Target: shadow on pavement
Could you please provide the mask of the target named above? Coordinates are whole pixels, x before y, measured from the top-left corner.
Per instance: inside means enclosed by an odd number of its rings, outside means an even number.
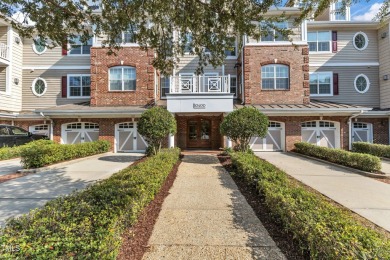
[[[116,156],[115,155],[111,156],[104,156],[99,158],[98,160],[113,162],[133,162],[143,157],[141,156],[124,155],[120,155]]]

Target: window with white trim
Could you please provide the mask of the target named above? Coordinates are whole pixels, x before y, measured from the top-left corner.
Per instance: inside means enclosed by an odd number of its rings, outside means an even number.
[[[184,49],[184,53],[188,53],[192,52],[193,44],[193,40],[192,33],[186,33],[184,36],[185,44]]]
[[[31,86],[33,94],[38,97],[42,96],[46,93],[47,89],[47,84],[45,80],[45,79],[39,77],[33,80],[35,81],[32,82],[32,86]]]
[[[230,78],[230,93],[235,95],[233,97],[233,98],[237,98],[237,76],[233,75],[231,75]]]
[[[330,31],[316,31],[312,32],[308,32],[307,35],[307,40],[309,47],[309,51],[312,52],[330,52],[331,50],[331,40],[332,40]]]
[[[285,90],[289,89],[289,66],[280,64],[272,64],[268,65],[262,66],[261,70],[261,74],[262,80],[261,86],[263,90]]]
[[[368,77],[367,76],[363,74],[359,74],[359,75],[355,77],[354,84],[355,89],[357,92],[362,94],[367,92],[370,86],[370,82]]]
[[[284,41],[288,41],[288,37],[285,36],[280,32],[273,28],[268,27],[264,24],[261,23],[260,25],[262,29],[266,31],[266,34],[262,34],[261,39],[262,42],[267,42]],[[279,29],[288,29],[288,22],[286,21],[282,22],[275,22],[274,21],[273,26]]]
[[[47,48],[44,41],[40,38],[39,37],[35,39],[33,39],[33,42],[32,47],[34,52],[39,55],[43,54],[47,49]]]
[[[329,96],[333,95],[333,85],[332,81],[333,77],[332,72],[317,72],[315,73],[311,73],[310,76],[310,95],[313,96]]]
[[[227,45],[225,50],[225,54],[228,58],[229,57],[237,56],[237,45],[236,38],[234,37],[229,37],[229,39],[227,43],[225,44]]]
[[[136,43],[136,36],[138,28],[138,26],[134,25],[130,25],[128,30],[124,31],[119,35],[115,38],[115,42],[121,44]]]
[[[92,46],[92,38],[90,39],[86,42],[82,42],[81,37],[82,36],[77,36],[69,40],[69,48],[68,55],[90,55],[90,49]]]
[[[166,99],[166,94],[169,93],[170,89],[170,78],[169,76],[165,76],[160,78],[161,96],[162,99]]]
[[[347,6],[343,5],[342,1],[337,1],[339,2],[334,3],[334,20],[346,20],[346,7]]]
[[[116,67],[113,67],[109,69],[109,90],[112,91],[132,91],[136,90],[136,70],[134,67],[126,66],[120,66]]]
[[[81,98],[90,97],[90,90],[91,80],[90,75],[74,74],[76,75],[68,75],[68,89],[67,94],[68,92],[68,98]]]
[[[367,48],[368,44],[368,39],[367,35],[363,32],[359,32],[355,34],[353,38],[353,44],[356,49],[360,51],[362,51]]]

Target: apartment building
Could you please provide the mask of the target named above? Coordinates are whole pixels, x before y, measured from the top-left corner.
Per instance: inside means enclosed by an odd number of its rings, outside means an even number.
[[[318,17],[294,26],[293,18],[300,14],[297,7],[286,7],[269,11],[267,15],[274,16],[286,12],[292,19],[275,25],[284,28],[291,28],[294,33],[289,40],[272,30],[258,41],[244,35],[236,38],[235,45],[226,50],[226,60],[222,66],[215,68],[208,66],[204,68],[204,74],[196,76],[197,57],[186,53],[170,76],[163,76],[153,67],[151,62],[155,54],[152,50],[141,51],[130,32],[123,32],[119,40],[123,48],[118,51],[118,55],[108,55],[102,45],[105,35],[97,35],[84,45],[78,40],[64,48],[49,49],[32,39],[20,38],[9,24],[0,21],[0,123],[14,124],[32,132],[46,134],[59,143],[74,143],[105,139],[110,141],[115,152],[144,151],[147,144],[137,131],[137,122],[142,112],[154,105],[166,107],[176,118],[179,132],[167,140],[168,146],[177,146],[184,149],[216,149],[233,145],[219,133],[219,126],[224,117],[235,109],[245,106],[254,106],[270,118],[268,134],[265,138],[252,138],[251,148],[258,151],[282,151],[291,150],[295,142],[304,141],[327,147],[348,149],[353,141],[361,141],[389,144],[390,88],[390,58],[389,23],[351,21],[349,9],[341,13],[339,4],[333,4]]]

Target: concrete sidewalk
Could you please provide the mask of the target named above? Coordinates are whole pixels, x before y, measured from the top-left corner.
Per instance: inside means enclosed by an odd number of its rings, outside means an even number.
[[[229,175],[223,168],[215,155],[186,155],[179,169],[177,178],[174,183],[169,195],[164,202],[149,242],[150,250],[144,255],[143,259],[238,259],[286,259],[259,220]]]
[[[13,159],[0,161],[0,176],[10,174],[16,173],[18,170],[22,169],[22,167],[20,161],[21,159],[19,158],[15,158],[17,159]]]
[[[0,184],[0,226],[4,225],[5,220],[9,217],[27,213],[32,209],[43,206],[48,201],[62,195],[68,194],[75,190],[79,190],[100,179],[104,179],[109,177],[120,170],[125,168],[145,154],[122,154],[106,153],[99,155],[62,163],[52,166],[49,170],[8,181]]]
[[[311,187],[328,197],[387,230],[390,231],[390,185],[358,174],[350,170],[314,160],[308,159],[292,153],[268,152],[255,152],[257,156],[266,160],[283,170],[288,174],[307,185]]]

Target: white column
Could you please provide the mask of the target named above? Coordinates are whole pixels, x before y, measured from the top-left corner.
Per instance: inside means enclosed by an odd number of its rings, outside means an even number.
[[[174,135],[170,135],[168,141],[168,146],[169,148],[173,148],[175,146],[174,143],[174,139],[175,141]]]
[[[232,148],[232,143],[231,139],[227,138],[226,139],[226,147],[228,148]]]

